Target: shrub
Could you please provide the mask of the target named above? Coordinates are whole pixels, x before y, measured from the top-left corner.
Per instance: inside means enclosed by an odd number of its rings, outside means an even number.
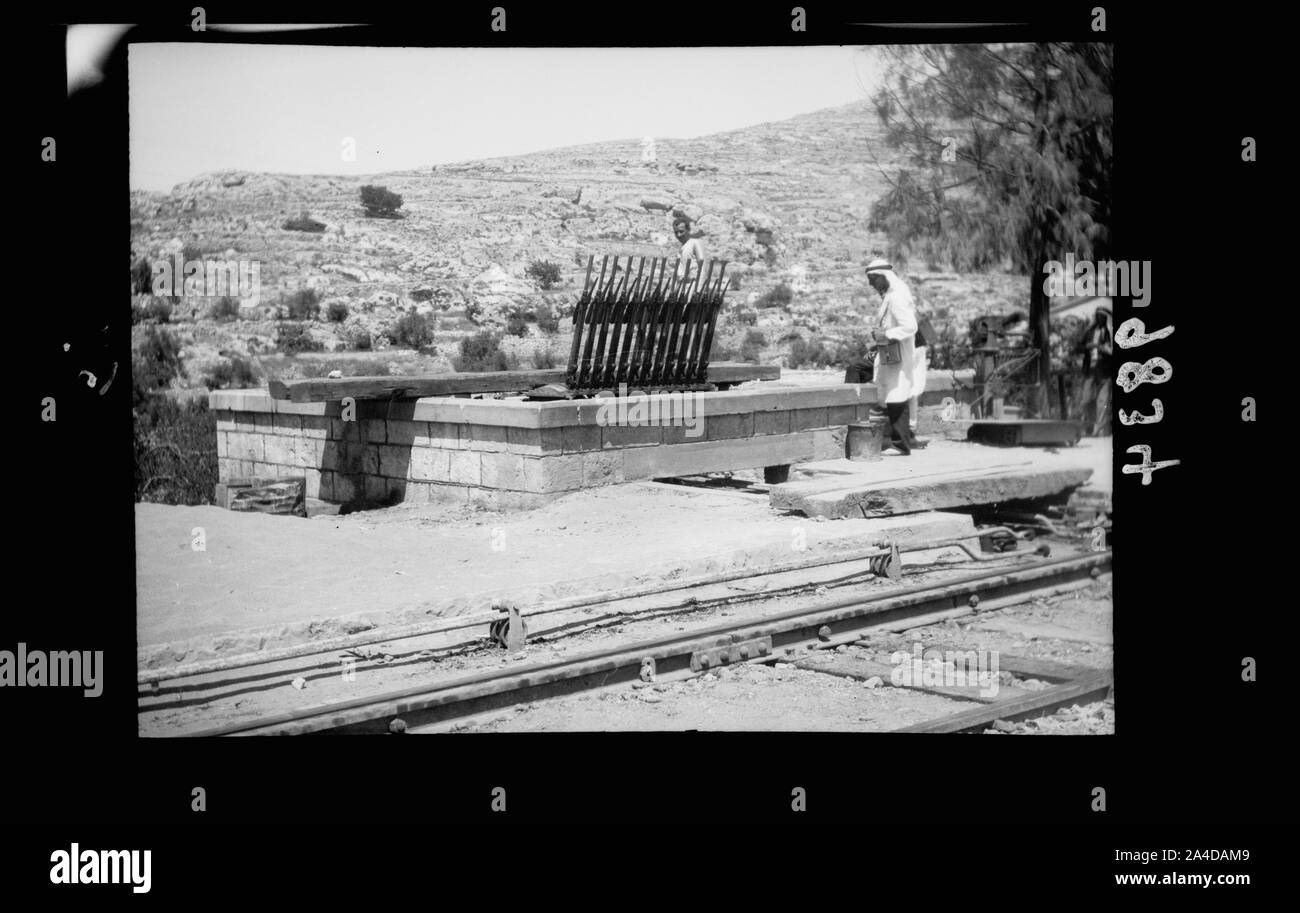
[[[541,260],[533,260],[525,270],[525,274],[534,279],[543,290],[548,290],[554,287],[560,280],[561,276],[560,267],[553,262]]]
[[[132,267],[132,289],[135,294],[148,294],[152,293],[153,277],[152,264],[147,260],[141,260]]]
[[[464,338],[460,341],[460,354],[455,360],[456,371],[467,372],[498,371],[509,370],[509,361],[500,349],[498,336],[488,331],[484,331]]]
[[[789,364],[791,368],[810,367],[821,367],[835,363],[835,354],[829,351],[821,340],[816,340],[812,343],[802,337],[791,342]]]
[[[539,350],[534,357],[533,361],[535,369],[541,370],[554,368],[557,364],[556,359],[549,348]]]
[[[397,344],[418,350],[432,344],[434,340],[435,323],[433,319],[425,315],[411,313],[401,317],[388,329],[387,334]]]
[[[553,335],[558,333],[560,324],[560,316],[554,311],[548,308],[538,310],[536,317],[539,331],[546,335]]]
[[[426,288],[418,288],[410,291],[409,296],[412,300],[419,302],[424,302],[431,301],[434,296],[434,290]]]
[[[518,311],[508,316],[506,324],[506,333],[513,336],[519,337],[523,337],[527,335],[527,322],[524,315]]]
[[[740,349],[740,359],[749,363],[758,363],[761,356],[761,350],[766,344],[766,338],[761,331],[751,329],[745,334]]]
[[[132,356],[133,387],[135,392],[134,400],[137,407],[151,393],[166,388],[183,371],[183,363],[180,354],[181,344],[171,332],[151,327]]]
[[[143,313],[145,318],[153,320],[158,323],[168,323],[172,312],[172,306],[165,297],[152,297],[145,306]]]
[[[304,352],[316,352],[324,350],[324,345],[309,334],[307,327],[301,324],[281,324],[279,328],[276,343],[278,349],[285,354],[296,354]]]
[[[346,304],[338,301],[334,301],[329,304],[327,308],[327,317],[330,322],[340,323],[348,318],[349,310]]]
[[[403,205],[402,197],[382,186],[367,185],[360,188],[360,195],[361,203],[369,217],[396,218],[400,215],[395,211]]]
[[[209,389],[242,389],[256,386],[257,378],[251,363],[244,359],[233,357],[228,360],[222,362],[208,375],[204,379],[204,385]]]
[[[789,305],[792,300],[793,294],[792,289],[782,282],[758,298],[754,305],[759,308],[783,307]]]
[[[220,321],[226,321],[235,319],[240,316],[240,306],[238,301],[230,296],[224,296],[211,307],[210,315],[212,319]]]
[[[326,224],[311,219],[307,213],[303,213],[299,216],[285,221],[281,227],[285,230],[289,230],[318,233],[324,232],[326,228]]]
[[[313,320],[318,317],[320,309],[319,296],[315,289],[308,288],[300,290],[290,295],[287,301],[287,311],[289,319],[298,320]]]
[[[182,405],[166,394],[152,393],[146,397],[134,414],[135,497],[137,501],[171,504],[197,505],[211,503],[218,476],[215,414],[208,409],[206,400],[201,398]]]

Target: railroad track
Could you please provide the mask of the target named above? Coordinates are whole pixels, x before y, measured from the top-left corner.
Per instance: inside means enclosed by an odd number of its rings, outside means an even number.
[[[639,683],[683,681],[724,666],[748,663],[794,662],[806,669],[808,657],[856,643],[882,631],[912,628],[1089,586],[1111,566],[1109,551],[1018,564],[938,582],[862,592],[756,618],[752,616],[542,662],[446,678],[439,681],[276,713],[184,734],[206,736],[294,734],[412,733],[440,731],[488,713],[584,692]],[[1048,681],[1049,687],[1035,693],[1006,688],[1003,697],[909,728],[916,732],[979,731],[995,720],[1020,720],[1051,713],[1058,708],[1103,699],[1112,688],[1112,673],[1027,659],[1003,657],[1002,670]],[[250,669],[244,677],[252,681],[260,673]],[[771,597],[771,590],[747,598]],[[876,571],[884,570],[879,560],[872,560]],[[276,684],[282,688],[284,675],[280,672]]]

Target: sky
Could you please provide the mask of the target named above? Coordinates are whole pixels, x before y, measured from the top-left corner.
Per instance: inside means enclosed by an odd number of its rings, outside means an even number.
[[[880,71],[868,52],[858,47],[745,48],[465,49],[310,47],[252,45],[136,44],[129,46],[131,188],[162,191],[205,172],[229,170],[308,174],[362,175],[620,139],[688,138],[767,122],[868,98]],[[343,160],[344,137],[355,139],[356,161]]]

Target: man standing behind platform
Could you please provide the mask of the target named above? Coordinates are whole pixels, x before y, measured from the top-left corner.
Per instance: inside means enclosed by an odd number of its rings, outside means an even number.
[[[678,215],[673,221],[673,231],[678,241],[682,246],[677,272],[678,277],[683,276],[687,267],[687,262],[691,260],[697,260],[701,266],[706,258],[704,246],[702,239],[691,236],[691,220],[684,215]],[[693,276],[699,266],[691,267]]]

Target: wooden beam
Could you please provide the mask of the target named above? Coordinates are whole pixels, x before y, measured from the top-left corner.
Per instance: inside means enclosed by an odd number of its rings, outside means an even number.
[[[433,375],[344,377],[269,382],[269,392],[272,398],[300,403],[337,401],[347,397],[359,400],[413,399],[476,393],[506,393],[523,392],[550,384],[563,384],[565,377],[564,369],[522,371],[449,373]],[[734,384],[755,380],[779,380],[780,366],[733,363],[710,364],[708,382],[718,384]]]
[[[1005,702],[997,702],[895,730],[901,732],[945,733],[983,730],[999,719],[1010,722],[1049,715],[1059,709],[1077,704],[1093,703],[1107,698],[1113,683],[1113,674],[1108,670],[1088,673],[1075,680],[1039,691],[1016,695]]]

